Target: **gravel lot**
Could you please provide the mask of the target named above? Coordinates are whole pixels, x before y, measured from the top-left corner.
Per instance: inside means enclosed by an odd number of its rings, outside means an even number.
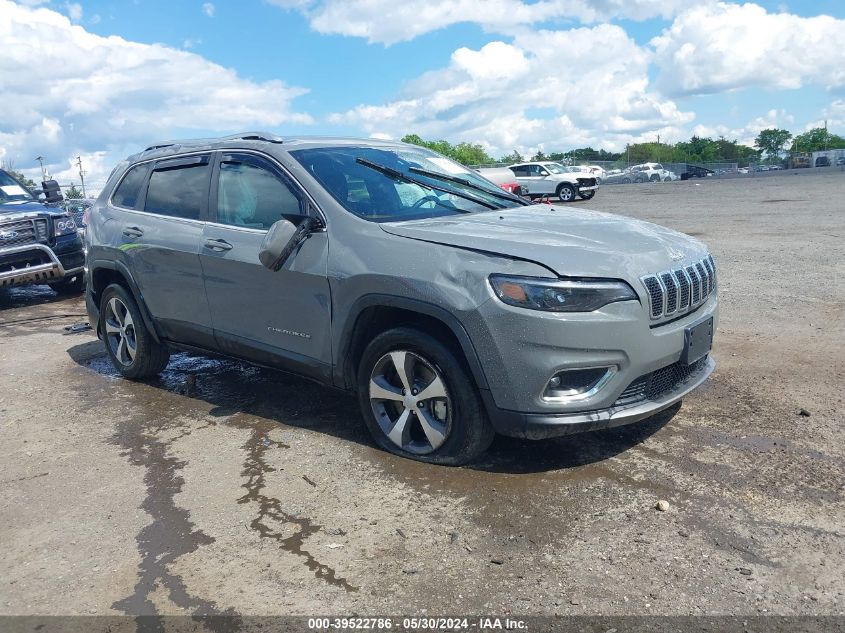
[[[499,438],[484,461],[462,469],[434,467],[392,457],[374,448],[363,431],[353,399],[278,373],[234,363],[177,355],[159,381],[141,385],[116,378],[100,342],[89,333],[64,335],[64,326],[85,320],[81,298],[61,299],[44,286],[0,291],[0,442],[5,448],[0,467],[0,614],[485,614],[500,615],[631,614],[842,614],[845,609],[845,404],[845,172],[603,188],[592,201],[577,205],[645,218],[700,237],[710,245],[720,271],[721,320],[714,351],[718,367],[708,384],[666,415],[631,427],[536,443]],[[660,498],[670,503],[665,513],[654,508]]]

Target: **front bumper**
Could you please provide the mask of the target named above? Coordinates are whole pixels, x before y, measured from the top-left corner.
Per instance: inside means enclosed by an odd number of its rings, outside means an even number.
[[[590,186],[579,186],[577,187],[579,192],[590,191],[596,191],[600,188],[598,184]]]
[[[670,390],[651,400],[627,406],[614,406],[599,410],[565,414],[543,413],[522,413],[498,408],[492,398],[489,391],[482,391],[482,396],[492,425],[499,434],[530,439],[542,439],[576,433],[617,427],[637,422],[653,416],[679,402],[682,398],[702,384],[710,375],[716,366],[714,360],[708,357],[700,370]]]
[[[0,287],[28,284],[43,284],[59,281],[67,277],[82,273],[84,265],[84,256],[80,244],[78,248],[66,249],[59,255],[47,244],[35,243],[0,249]]]

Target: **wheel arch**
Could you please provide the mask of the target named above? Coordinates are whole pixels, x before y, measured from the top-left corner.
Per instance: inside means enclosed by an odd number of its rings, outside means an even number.
[[[131,293],[139,308],[145,325],[152,337],[157,343],[161,343],[161,338],[137,284],[128,268],[120,261],[97,260],[90,265],[91,285],[90,291],[95,304],[99,308],[102,293],[105,288],[114,283],[122,285]]]
[[[402,325],[416,326],[437,337],[452,348],[466,364],[478,389],[488,389],[486,378],[471,339],[460,321],[450,312],[439,306],[419,300],[388,295],[371,294],[358,299],[350,309],[340,336],[341,343],[334,369],[333,379],[336,386],[346,389],[355,389],[358,364],[368,342],[383,331]]]

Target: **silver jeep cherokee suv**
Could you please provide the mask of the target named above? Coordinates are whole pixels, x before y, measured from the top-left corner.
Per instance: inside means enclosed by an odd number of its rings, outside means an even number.
[[[145,378],[163,370],[173,348],[227,356],[297,373],[334,387],[356,392],[366,424],[380,447],[407,457],[444,464],[461,464],[484,452],[496,432],[511,436],[541,438],[632,423],[664,410],[702,383],[714,369],[709,353],[717,316],[715,264],[702,242],[657,225],[606,213],[527,203],[449,159],[422,148],[399,143],[337,138],[282,139],[269,134],[253,133],[224,138],[160,143],[128,158],[116,168],[92,210],[86,240],[88,249],[86,302],[91,321],[117,369],[128,378]]]

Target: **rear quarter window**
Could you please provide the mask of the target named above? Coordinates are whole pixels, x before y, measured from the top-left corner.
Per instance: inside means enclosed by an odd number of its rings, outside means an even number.
[[[117,206],[132,209],[136,207],[141,188],[145,178],[147,170],[146,165],[136,165],[129,170],[121,181],[112,197],[112,203]]]

